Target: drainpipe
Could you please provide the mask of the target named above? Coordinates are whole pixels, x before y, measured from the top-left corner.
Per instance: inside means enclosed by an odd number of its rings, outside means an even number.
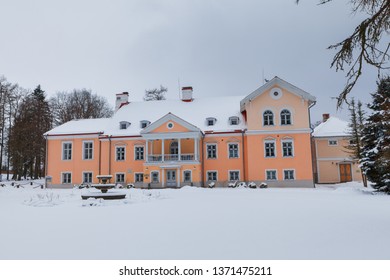
[[[245,149],[244,136],[246,129],[245,129],[243,130],[242,131],[242,157],[243,161],[242,159],[243,167],[243,177],[245,183],[247,180],[246,176],[245,159]]]
[[[46,134],[44,137],[46,141],[46,150],[45,155],[46,153],[45,158],[45,189],[47,189],[47,182],[48,178],[47,180],[48,170],[47,172],[48,166],[48,137]]]
[[[101,141],[99,137],[98,136],[99,145],[99,149],[98,164],[98,175],[101,175]]]
[[[312,151],[313,153],[313,146],[312,135],[313,129],[311,127],[311,116],[310,111],[311,107],[313,107],[316,103],[316,101],[312,101],[314,102],[308,106],[309,123],[310,133],[310,144],[311,162],[311,166],[313,178],[313,187],[315,188],[314,168],[313,164],[314,164],[313,156]],[[318,170],[317,171],[318,173]]]
[[[111,139],[112,135],[110,135],[109,137],[108,135],[109,141],[109,160],[108,173],[110,173],[106,175],[111,175]]]
[[[204,175],[204,167],[205,169],[204,164],[204,135],[202,132],[201,145],[201,153],[202,157],[201,164],[201,183],[202,183],[201,187],[204,187],[205,186]]]

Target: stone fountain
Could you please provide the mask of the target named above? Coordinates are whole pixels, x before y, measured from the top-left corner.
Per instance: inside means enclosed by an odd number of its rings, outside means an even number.
[[[97,199],[100,198],[108,200],[119,199],[124,199],[126,196],[126,194],[119,192],[111,191],[111,189],[115,188],[115,184],[109,182],[112,178],[112,175],[100,175],[96,176],[99,181],[99,183],[90,185],[91,187],[101,191],[99,192],[88,191],[87,193],[82,194],[82,199],[87,200],[85,199],[93,198]]]

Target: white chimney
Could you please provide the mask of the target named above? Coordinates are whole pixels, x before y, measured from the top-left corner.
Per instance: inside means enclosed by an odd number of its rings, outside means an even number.
[[[182,96],[181,100],[185,102],[191,102],[193,99],[193,88],[189,86],[190,87],[182,87]]]
[[[123,106],[128,104],[129,103],[128,98],[129,100],[129,93],[127,92],[121,92],[123,93],[116,94],[115,112]]]

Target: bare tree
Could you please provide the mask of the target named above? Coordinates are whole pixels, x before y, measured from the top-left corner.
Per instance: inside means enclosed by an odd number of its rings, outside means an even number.
[[[168,89],[167,88],[160,85],[160,89],[154,88],[156,89],[145,90],[145,94],[144,99],[145,101],[160,100],[165,100],[165,93],[166,93]]]
[[[50,104],[53,112],[54,122],[55,125],[59,125],[64,123],[73,119],[79,119],[96,118],[111,117],[113,113],[113,110],[104,97],[99,96],[96,94],[92,94],[91,90],[81,89],[75,89],[71,92],[58,92],[55,97],[50,99]]]
[[[346,85],[339,95],[337,106],[340,107],[343,102],[347,102],[347,96],[351,91],[362,74],[364,64],[374,66],[378,71],[378,78],[380,78],[381,71],[385,69],[390,69],[388,65],[390,58],[389,52],[390,46],[389,40],[383,40],[383,37],[389,36],[390,28],[390,0],[350,0],[353,13],[362,12],[369,16],[359,24],[351,35],[340,42],[329,46],[328,49],[335,49],[337,50],[330,67],[335,67],[337,71],[344,71],[347,67],[346,78]],[[320,0],[319,3],[324,4],[333,0]],[[297,4],[300,0],[296,0]]]

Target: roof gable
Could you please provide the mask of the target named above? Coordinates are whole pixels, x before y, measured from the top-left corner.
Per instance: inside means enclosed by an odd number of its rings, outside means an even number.
[[[274,78],[248,95],[243,99],[242,99],[240,103],[241,111],[245,110],[245,105],[250,101],[261,95],[265,92],[274,87],[278,86],[287,90],[293,94],[305,99],[309,101],[310,102],[315,102],[316,98],[310,94],[303,90],[291,84],[276,76]]]
[[[147,127],[141,131],[141,136],[142,134],[155,133],[160,133],[183,132],[200,132],[200,129],[186,121],[182,119],[171,113],[169,113],[164,116],[156,121],[152,123]],[[174,125],[170,127],[169,128],[170,124]]]

